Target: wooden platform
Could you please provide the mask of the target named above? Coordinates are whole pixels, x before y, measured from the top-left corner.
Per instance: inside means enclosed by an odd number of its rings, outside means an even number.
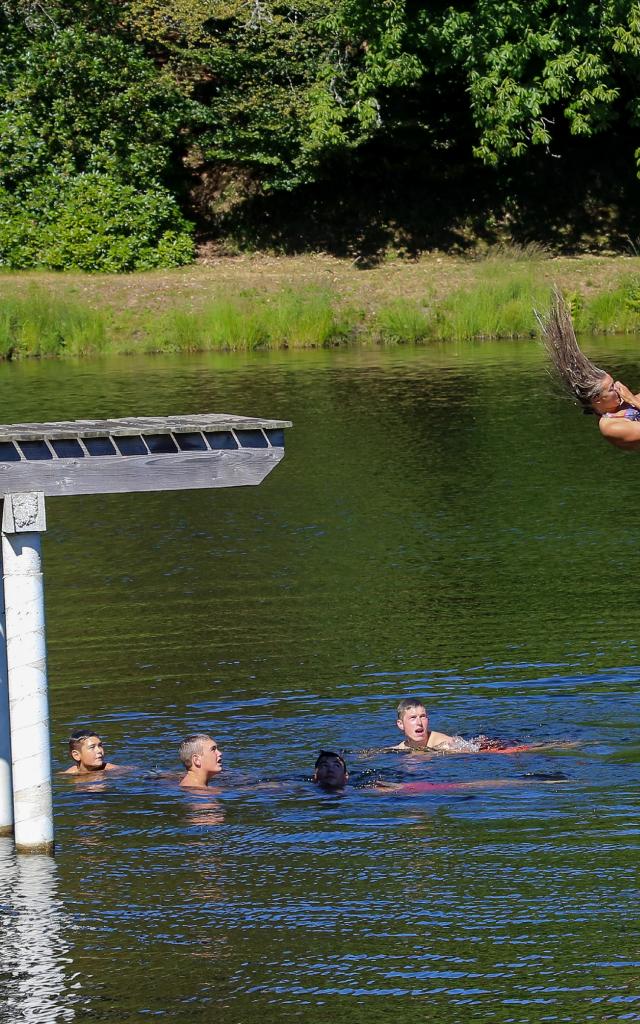
[[[218,414],[190,415],[0,425],[0,495],[37,491],[49,496],[258,485],[284,456],[284,432],[291,422]]]

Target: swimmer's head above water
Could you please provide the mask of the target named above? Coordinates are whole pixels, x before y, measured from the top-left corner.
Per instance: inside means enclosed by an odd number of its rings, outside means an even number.
[[[69,755],[74,763],[69,772],[81,774],[87,774],[104,770],[107,765],[103,743],[101,738],[93,728],[77,729],[71,734],[68,743]]]
[[[345,759],[338,753],[331,751],[321,750],[315,763],[312,781],[325,790],[338,790],[344,788],[348,780],[348,772]]]
[[[397,706],[397,726],[403,734],[407,744],[417,746],[426,745],[429,738],[429,717],[424,704],[419,698],[409,697],[401,700]]]
[[[181,786],[198,788],[206,786],[211,778],[222,771],[222,752],[213,738],[207,734],[195,734],[187,737],[181,742],[179,749],[179,756],[186,770],[186,774],[180,782]]]

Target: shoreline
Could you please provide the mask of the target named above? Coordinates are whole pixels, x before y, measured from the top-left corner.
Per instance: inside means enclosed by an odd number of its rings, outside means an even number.
[[[291,257],[260,254],[212,258],[185,268],[120,275],[40,271],[0,271],[0,358],[165,352],[238,351],[329,346],[416,343],[445,340],[514,339],[538,335],[533,309],[547,306],[552,288],[557,283],[569,300],[578,333],[640,333],[640,256],[546,257],[538,251],[522,249],[471,259],[431,253],[414,262],[390,257],[377,266],[362,268],[355,262],[319,254]]]

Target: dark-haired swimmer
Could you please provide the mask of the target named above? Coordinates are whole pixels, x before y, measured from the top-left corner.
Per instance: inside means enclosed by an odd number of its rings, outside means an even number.
[[[180,745],[179,756],[186,769],[186,773],[178,784],[182,787],[197,789],[206,789],[210,780],[222,771],[222,752],[215,741],[207,734],[195,734],[185,738]]]
[[[538,315],[543,341],[558,377],[566,389],[578,402],[584,412],[596,415],[601,435],[613,445],[624,450],[640,450],[640,394],[635,394],[622,382],[614,380],[611,374],[595,365],[584,355],[577,342],[569,310],[560,292],[556,289],[551,307],[547,315]]]
[[[322,788],[328,791],[335,791],[343,789],[346,785],[349,777],[345,760],[341,755],[333,751],[321,750],[315,763],[312,781]]]
[[[65,770],[63,774],[86,776],[118,769],[122,767],[106,761],[103,741],[94,729],[78,729],[71,734],[68,744],[69,754],[74,763],[71,767]]]
[[[513,779],[489,779],[464,782],[432,782],[424,781],[401,783],[386,782],[382,780],[378,780],[366,788],[375,791],[404,793],[408,795],[431,792],[454,792],[460,790],[526,785],[535,782],[552,783],[569,780],[561,773],[554,773],[550,775],[540,774],[533,774],[529,777]],[[349,776],[345,759],[339,754],[329,751],[321,751],[316,761],[312,780],[322,788],[332,792],[344,790],[347,784]]]

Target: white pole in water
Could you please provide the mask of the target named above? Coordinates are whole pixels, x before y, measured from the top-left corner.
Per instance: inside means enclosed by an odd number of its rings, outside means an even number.
[[[11,744],[6,643],[6,628],[4,598],[4,589],[0,584],[0,836],[13,834],[13,808]],[[0,577],[2,572],[2,561],[0,552]]]
[[[16,850],[20,853],[53,853],[53,821],[43,585],[40,533],[46,530],[44,494],[32,493],[5,495],[2,523],[2,540],[7,652],[13,779],[14,826]]]

